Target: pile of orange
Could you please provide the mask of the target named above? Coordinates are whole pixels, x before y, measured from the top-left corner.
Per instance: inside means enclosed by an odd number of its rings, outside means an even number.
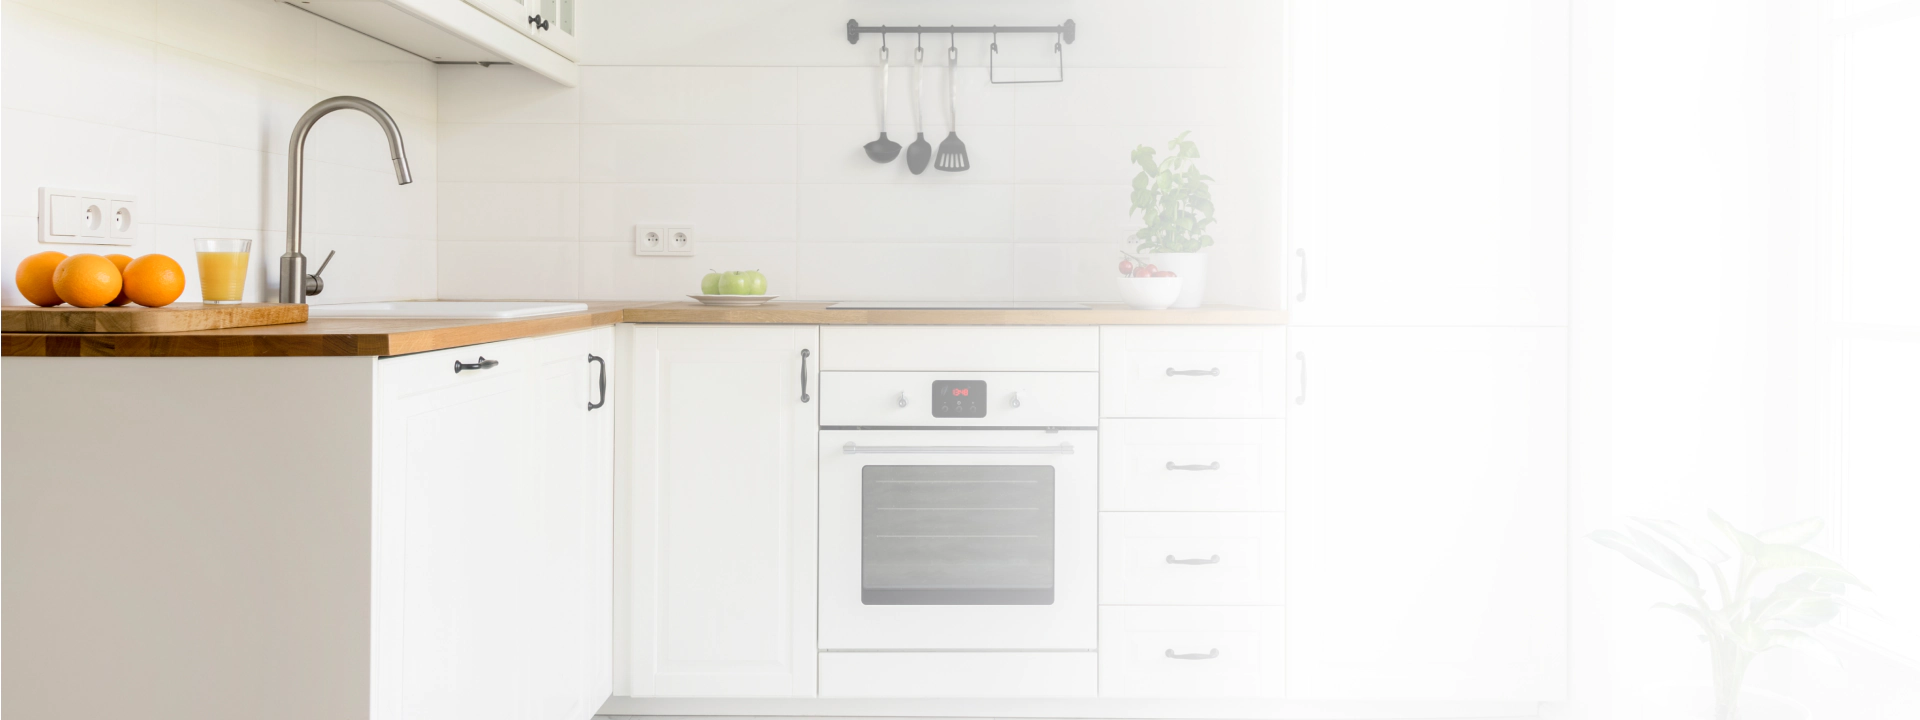
[[[79,308],[116,307],[132,302],[147,307],[162,307],[175,301],[184,292],[185,272],[175,260],[163,254],[150,254],[135,258],[119,254],[99,255],[84,253],[71,256],[55,251],[46,251],[24,258],[17,267],[15,276],[16,286],[27,300],[42,307],[50,307],[66,303]]]

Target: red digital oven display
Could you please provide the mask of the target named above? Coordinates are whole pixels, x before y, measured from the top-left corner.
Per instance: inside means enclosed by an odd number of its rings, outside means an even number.
[[[938,418],[984,418],[987,414],[987,389],[985,381],[977,380],[935,380],[932,386],[932,416]]]

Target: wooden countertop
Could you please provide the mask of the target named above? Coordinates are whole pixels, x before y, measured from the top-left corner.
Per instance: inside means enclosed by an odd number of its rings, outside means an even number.
[[[776,303],[755,307],[716,307],[687,302],[596,301],[585,312],[512,320],[405,319],[316,319],[294,324],[169,333],[0,333],[0,355],[55,357],[150,357],[389,356],[572,331],[622,322],[713,324],[1032,325],[1272,325],[1286,322],[1282,311],[1223,306],[1187,310],[1137,311],[1118,305],[1096,304],[1089,310],[827,310],[825,303]]]

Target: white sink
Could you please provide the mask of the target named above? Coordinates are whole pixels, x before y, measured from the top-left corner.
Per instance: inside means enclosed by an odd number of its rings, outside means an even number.
[[[409,301],[310,305],[309,318],[404,319],[514,319],[586,311],[588,306],[582,303],[550,302],[493,302]]]

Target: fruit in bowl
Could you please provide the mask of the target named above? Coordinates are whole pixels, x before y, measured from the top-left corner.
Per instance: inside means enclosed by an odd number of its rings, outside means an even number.
[[[701,293],[705,295],[765,295],[767,290],[767,280],[760,271],[729,271],[725,272],[711,271],[702,278]]]
[[[1154,310],[1167,309],[1178,298],[1183,281],[1174,272],[1162,270],[1152,264],[1127,255],[1119,264],[1120,276],[1116,278],[1122,300],[1133,309]]]

